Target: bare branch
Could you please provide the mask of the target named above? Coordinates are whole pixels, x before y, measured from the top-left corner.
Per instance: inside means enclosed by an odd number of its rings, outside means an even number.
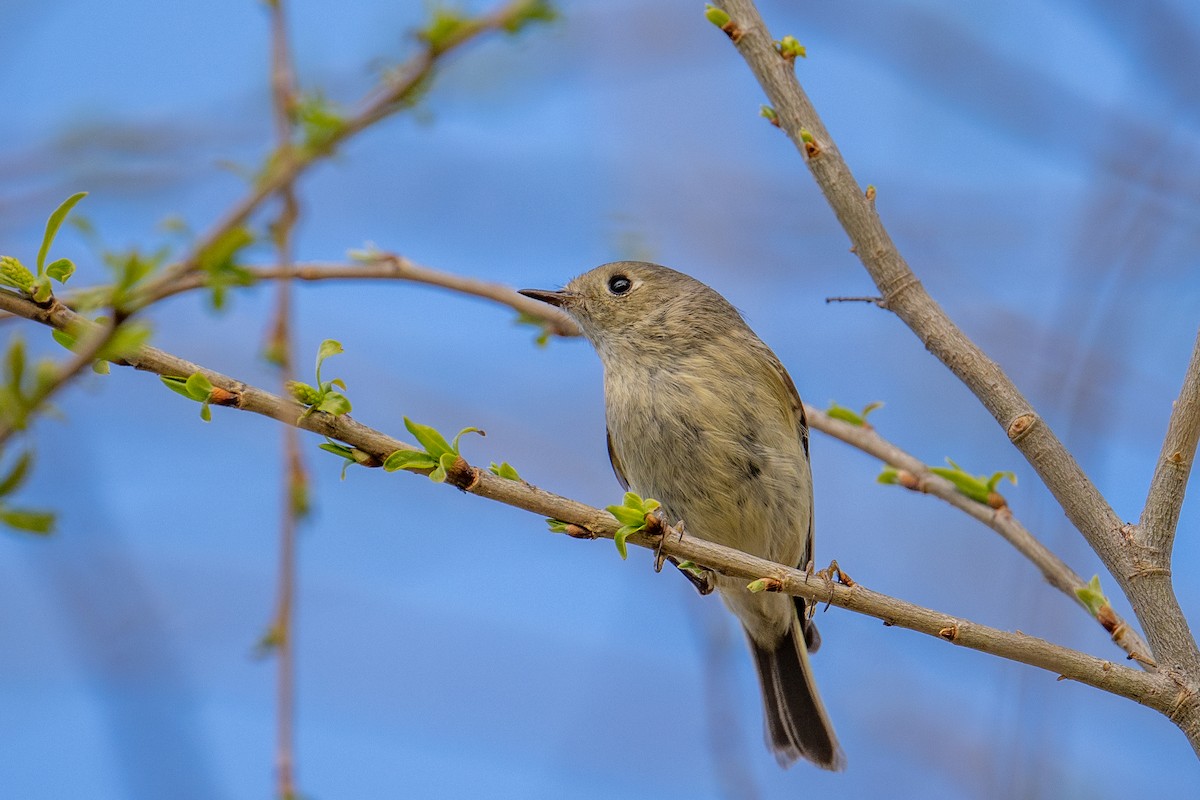
[[[1063,444],[1006,375],[946,314],[921,284],[898,251],[876,212],[876,198],[863,192],[796,77],[793,62],[780,55],[752,0],[715,0],[732,17],[725,29],[759,82],[775,110],[777,121],[803,156],[813,176],[887,305],[920,339],[927,349],[967,386],[994,417],[1036,472],[1128,597],[1159,664],[1179,665],[1192,681],[1191,691],[1200,691],[1200,653],[1172,588],[1166,554],[1147,553],[1144,567],[1133,563],[1121,520]],[[1200,716],[1195,725],[1196,742],[1200,743]]]
[[[579,328],[566,314],[544,303],[523,296],[504,284],[454,274],[420,265],[400,255],[381,253],[372,260],[357,263],[303,262],[289,268],[282,266],[251,266],[246,269],[255,280],[293,279],[303,281],[347,280],[366,279],[401,280],[430,285],[495,301],[543,322],[551,333],[565,337],[580,336]],[[203,287],[205,276],[193,273],[156,288],[154,294],[148,296],[151,302]]]
[[[636,533],[628,541],[746,580],[769,578],[774,589],[819,603],[828,603],[884,620],[885,624],[907,628],[963,646],[1048,670],[1053,673],[1136,701],[1164,713],[1178,723],[1181,703],[1195,704],[1194,696],[1181,693],[1169,675],[1145,673],[1032,637],[984,626],[874,592],[859,584],[847,586],[682,534],[668,527],[665,534]],[[216,387],[210,402],[259,414],[347,443],[363,454],[365,464],[378,466],[393,451],[420,449],[363,425],[347,416],[334,417],[324,413],[303,414],[304,406],[153,348],[144,347],[124,361],[129,366],[163,375],[182,376],[200,372]],[[463,491],[573,524],[602,538],[613,538],[619,523],[607,512],[546,491],[522,481],[504,479],[460,460],[448,472],[447,481]],[[0,291],[0,308],[53,327],[92,325],[59,302],[46,309],[11,293]]]
[[[1170,554],[1173,548],[1175,533],[1186,488],[1200,437],[1200,332],[1197,338],[1178,398],[1174,404],[1166,435],[1141,518],[1139,544],[1152,551]]]
[[[891,466],[905,470],[917,478],[913,489],[935,496],[996,531],[1041,572],[1045,580],[1086,610],[1074,590],[1084,587],[1086,582],[1017,520],[1007,507],[996,509],[967,497],[957,490],[951,482],[930,471],[927,464],[885,439],[871,427],[854,425],[831,417],[817,408],[806,405],[805,412],[811,427],[853,446]],[[1149,649],[1138,633],[1108,607],[1108,612],[1101,617],[1094,617],[1110,634],[1114,642],[1146,669],[1155,669]]]

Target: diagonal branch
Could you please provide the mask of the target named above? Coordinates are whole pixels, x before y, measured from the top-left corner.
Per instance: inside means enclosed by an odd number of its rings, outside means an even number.
[[[1174,404],[1166,435],[1141,518],[1139,543],[1148,549],[1166,554],[1168,559],[1173,548],[1175,533],[1186,488],[1200,437],[1200,332],[1197,338],[1178,398]]]
[[[1131,699],[1158,710],[1177,722],[1183,703],[1195,704],[1194,696],[1182,694],[1169,675],[1146,673],[1023,634],[991,628],[874,592],[859,584],[837,585],[827,578],[809,574],[734,550],[687,536],[669,527],[664,535],[640,532],[627,541],[750,581],[765,577],[773,589],[821,603],[828,603],[883,620],[885,624],[917,631],[952,643],[1044,669],[1065,678]],[[125,365],[171,377],[201,372],[215,388],[209,402],[259,414],[338,440],[354,447],[364,465],[379,466],[389,454],[399,450],[418,451],[414,446],[370,428],[347,416],[334,417],[321,412],[304,414],[305,407],[149,346],[124,359]],[[509,480],[472,466],[460,458],[448,472],[447,482],[468,493],[577,525],[585,537],[613,538],[620,525],[609,513],[517,480]],[[59,302],[45,309],[10,292],[0,291],[0,309],[54,327],[93,325]]]
[[[971,499],[958,491],[950,481],[930,471],[928,465],[885,439],[871,427],[854,425],[831,417],[819,409],[806,405],[805,410],[810,426],[876,457],[888,465],[905,470],[915,477],[915,483],[909,488],[935,496],[996,531],[1041,572],[1045,580],[1086,610],[1076,593],[1086,582],[1016,519],[1008,508],[996,509]],[[1153,670],[1154,664],[1149,649],[1138,633],[1106,605],[1101,613],[1093,616],[1110,634],[1114,642],[1145,668]]]
[[[727,12],[732,20],[724,28],[773,104],[777,122],[796,146],[882,296],[884,306],[896,314],[920,339],[928,350],[967,386],[1004,429],[1128,597],[1158,663],[1178,664],[1200,689],[1200,653],[1173,590],[1165,554],[1149,554],[1150,564],[1135,566],[1122,533],[1123,522],[1062,443],[1007,376],[947,315],[921,284],[895,246],[875,209],[874,192],[864,194],[796,77],[793,62],[780,55],[752,0],[717,0],[713,3]],[[1200,716],[1196,717],[1195,735],[1200,742]]]

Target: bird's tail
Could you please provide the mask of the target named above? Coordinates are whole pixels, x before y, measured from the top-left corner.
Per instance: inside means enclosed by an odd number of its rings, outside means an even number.
[[[813,680],[808,654],[810,645],[814,651],[819,643],[815,627],[798,614],[788,632],[774,648],[762,647],[751,639],[750,643],[755,659],[765,705],[766,731],[767,741],[780,765],[787,768],[802,756],[824,769],[839,770],[845,767],[845,759]]]

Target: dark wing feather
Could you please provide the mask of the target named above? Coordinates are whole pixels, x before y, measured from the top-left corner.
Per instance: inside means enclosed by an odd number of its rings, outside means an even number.
[[[611,431],[606,430],[606,438],[607,448],[611,466],[618,481],[624,490],[628,491],[629,487],[629,483],[624,474],[622,467],[613,446]]]

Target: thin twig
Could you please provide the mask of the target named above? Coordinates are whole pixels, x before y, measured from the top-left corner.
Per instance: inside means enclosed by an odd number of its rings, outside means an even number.
[[[580,336],[579,328],[570,317],[545,303],[523,296],[504,284],[455,274],[420,265],[400,255],[381,252],[367,261],[347,263],[303,262],[289,268],[281,266],[248,266],[246,271],[255,280],[293,279],[303,281],[350,280],[372,279],[409,281],[438,287],[491,300],[541,321],[552,334],[565,337]],[[154,302],[205,286],[205,276],[192,273],[156,288],[153,295],[147,296]]]
[[[888,465],[905,470],[915,476],[917,482],[912,488],[939,498],[997,532],[1040,571],[1046,581],[1086,610],[1075,591],[1085,586],[1086,582],[1017,520],[1008,508],[996,509],[972,499],[959,492],[950,481],[930,471],[927,464],[885,439],[872,427],[853,425],[834,418],[814,407],[805,404],[805,412],[810,426],[879,459]],[[1115,643],[1147,670],[1156,669],[1148,647],[1135,630],[1113,611],[1102,618],[1092,617],[1108,631]]]
[[[752,0],[714,0],[731,18],[732,40],[761,85],[777,115],[781,127],[797,147],[887,305],[940,361],[976,395],[1032,466],[1129,599],[1158,664],[1179,665],[1192,692],[1200,692],[1200,653],[1171,585],[1167,554],[1146,553],[1148,565],[1135,565],[1119,517],[1060,440],[1001,369],[947,315],[923,287],[893,243],[876,210],[875,201],[861,189],[795,75],[794,64],[781,57]],[[1200,712],[1186,730],[1194,746],[1200,749]]]
[[[1160,456],[1151,483],[1144,509],[1141,516],[1138,544],[1151,551],[1171,553],[1180,512],[1200,436],[1200,332],[1197,338],[1178,398],[1174,404]]]
[[[636,534],[627,541],[748,580],[769,576],[780,591],[816,602],[828,603],[881,619],[885,623],[921,632],[956,644],[1048,670],[1053,673],[1139,702],[1162,712],[1178,723],[1181,703],[1195,704],[1195,697],[1181,696],[1171,676],[1141,672],[1036,638],[984,626],[868,590],[861,584],[849,587],[728,548],[703,541],[671,529],[664,537]],[[345,443],[363,454],[365,462],[378,465],[395,450],[415,451],[419,448],[368,427],[347,416],[334,417],[324,413],[304,414],[304,406],[146,345],[121,363],[164,376],[183,376],[201,372],[215,388],[211,402],[269,417]],[[448,473],[447,482],[466,492],[549,517],[572,523],[600,537],[613,538],[620,524],[608,513],[517,480],[508,480],[471,466],[460,459]],[[59,302],[46,310],[12,293],[0,291],[0,308],[57,328],[92,325]]]

